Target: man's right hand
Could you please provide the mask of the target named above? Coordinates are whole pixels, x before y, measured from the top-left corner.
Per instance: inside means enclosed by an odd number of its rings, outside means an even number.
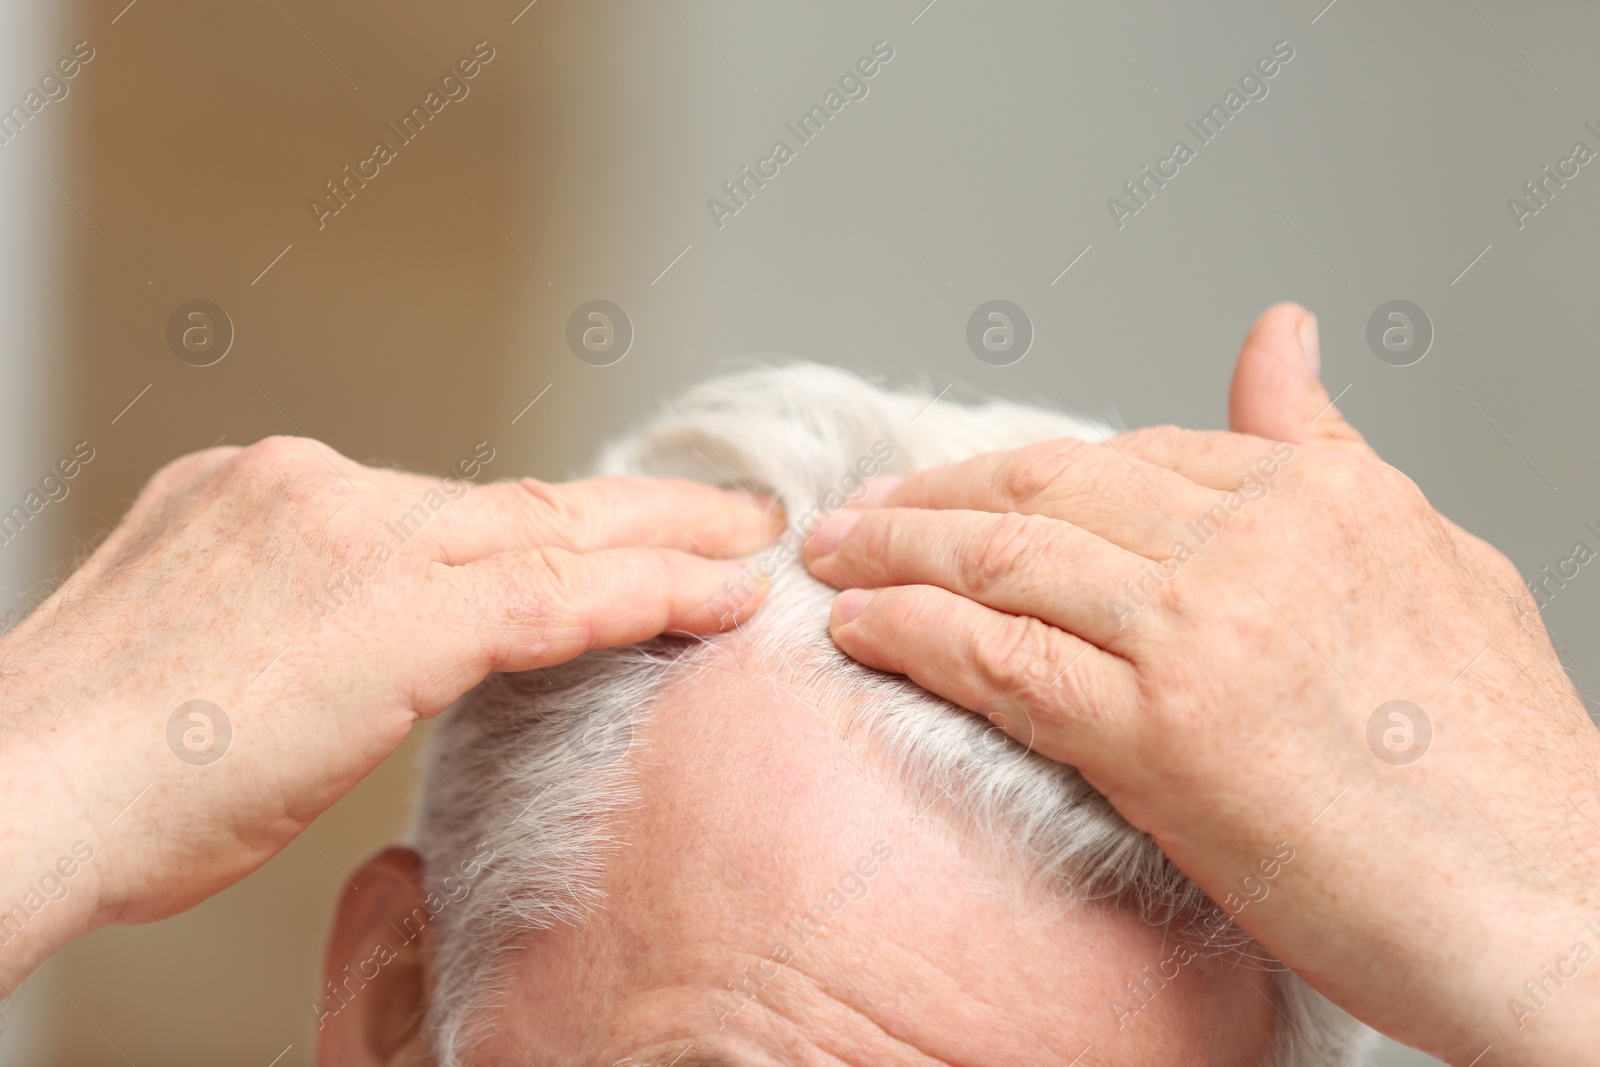
[[[440,712],[490,672],[552,666],[590,649],[639,642],[666,631],[716,632],[754,609],[762,594],[741,595],[731,614],[725,589],[741,567],[707,558],[746,555],[775,537],[780,522],[766,504],[687,481],[611,477],[556,485],[525,479],[476,486],[459,474],[443,480],[362,466],[307,438],[272,438],[243,449],[219,448],[184,457],[158,472],[108,539],[44,604],[0,641],[0,811],[0,997],[70,938],[107,923],[152,921],[192,906],[259,867],[392,751],[416,721]],[[459,466],[474,477],[494,454],[486,444]]]

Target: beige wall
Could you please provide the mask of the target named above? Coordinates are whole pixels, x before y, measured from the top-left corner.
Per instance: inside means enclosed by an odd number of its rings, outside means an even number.
[[[302,431],[362,460],[441,472],[484,437],[498,444],[497,474],[513,473],[519,451],[500,381],[513,354],[513,314],[533,271],[448,183],[452,181],[513,240],[524,241],[531,188],[514,171],[517,118],[528,66],[500,4],[277,3],[314,45],[269,4],[142,0],[111,24],[127,0],[83,5],[60,44],[88,38],[97,52],[67,99],[76,145],[50,176],[93,224],[69,210],[61,223],[72,257],[60,307],[70,392],[62,439],[89,438],[98,452],[65,505],[72,536],[91,540],[121,514],[148,474],[171,457],[218,442],[246,443],[268,434]],[[19,1007],[46,1020],[41,1062],[69,1064],[265,1065],[291,1044],[279,1067],[311,1063],[311,1000],[329,916],[346,872],[405,828],[415,758],[415,739],[257,874],[191,912],[150,926],[104,930],[72,946],[44,972],[61,993],[35,983]],[[320,232],[306,203],[342,166],[367,156],[386,123],[419,101],[449,67],[485,38],[497,49],[462,101],[451,104]],[[236,342],[220,364],[197,369],[174,358],[163,335],[172,308],[195,297],[218,302],[236,323]],[[109,421],[148,384],[152,388],[113,426]],[[251,282],[288,245],[294,246],[263,278]],[[70,541],[56,541],[58,564],[71,552]]]

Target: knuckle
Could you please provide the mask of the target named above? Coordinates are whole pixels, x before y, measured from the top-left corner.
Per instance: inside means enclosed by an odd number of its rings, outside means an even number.
[[[1264,540],[1270,540],[1282,532],[1275,517],[1265,514],[1261,508],[1242,505],[1230,510],[1229,529],[1238,538],[1257,544]],[[1243,494],[1244,504],[1257,502],[1271,495],[1269,490],[1258,495]]]
[[[1222,632],[1231,632],[1238,617],[1248,617],[1257,604],[1238,593],[1238,578],[1225,570],[1215,573],[1179,564],[1154,563],[1144,566],[1138,575],[1124,582],[1112,607],[1118,639],[1135,659],[1161,655],[1175,645],[1190,642],[1208,642]]]
[[[167,496],[181,489],[201,474],[227,460],[241,450],[236,446],[221,446],[187,454],[169,462],[157,470],[147,482],[143,493],[148,496]]]
[[[1036,708],[1070,713],[1073,718],[1092,727],[1099,727],[1108,720],[1108,711],[1119,703],[1116,682],[1103,672],[1090,669],[1087,664],[1070,659],[1052,666],[1051,674],[1025,695]]]
[[[543,548],[530,555],[528,568],[518,573],[516,587],[506,605],[519,623],[531,623],[552,617],[573,618],[581,614],[579,608],[582,598],[580,560],[574,553],[556,548]]]
[[[534,515],[542,533],[553,540],[567,543],[582,520],[582,503],[578,495],[553,484],[530,477],[521,477],[510,483],[520,495],[521,501]]]
[[[488,602],[483,605],[495,623],[494,630],[504,635],[525,635],[531,645],[541,648],[585,642],[588,638],[588,620],[580,608],[582,595],[577,556],[559,549],[541,549],[527,554],[515,567],[496,568],[490,586],[482,592]]]
[[[1471,568],[1481,571],[1487,579],[1490,587],[1502,590],[1508,589],[1515,595],[1528,594],[1531,585],[1517,566],[1507,555],[1491,544],[1457,528],[1454,532],[1455,549],[1457,556],[1464,559]]]
[[[238,450],[218,471],[225,481],[265,484],[279,486],[291,481],[300,481],[309,472],[315,461],[313,448],[323,447],[308,438],[280,435],[265,438]]]
[[[1068,470],[1085,457],[1094,446],[1075,438],[1062,438],[1023,449],[1006,468],[1003,477],[1002,489],[1009,499],[1021,503],[1028,503],[1049,492],[1058,484]]]
[[[1173,424],[1167,424],[1137,429],[1120,436],[1140,451],[1146,450],[1157,455],[1175,455],[1187,450],[1193,450],[1201,443],[1194,439],[1191,432]]]
[[[239,455],[240,460],[251,465],[279,465],[300,462],[304,457],[304,451],[308,444],[316,444],[309,439],[286,435],[274,435],[262,439],[242,449]]]
[[[1375,489],[1373,464],[1360,457],[1335,452],[1316,456],[1316,462],[1309,464],[1297,473],[1297,489],[1317,510],[1340,514],[1359,509],[1371,500]]]
[[[1375,459],[1356,457],[1343,474],[1345,489],[1342,495],[1340,512],[1354,521],[1374,516],[1389,525],[1409,527],[1418,533],[1425,529],[1431,537],[1441,537],[1444,532],[1442,524],[1422,489],[1404,473]]]
[[[1045,528],[1048,522],[1043,516],[1008,513],[986,521],[969,550],[960,553],[959,574],[965,590],[980,597],[1004,583],[1023,566],[1028,558],[1036,551],[1035,546],[1047,536]]]
[[[1512,560],[1499,550],[1485,543],[1483,554],[1492,572],[1500,582],[1520,592],[1526,589],[1526,580],[1520,570]]]
[[[1346,465],[1347,484],[1367,492],[1375,492],[1390,498],[1410,503],[1425,502],[1425,498],[1419,486],[1408,476],[1398,469],[1374,457],[1356,454],[1351,454]]]
[[[1195,596],[1191,582],[1183,579],[1195,577],[1179,573],[1157,585],[1151,597],[1151,602],[1157,617],[1178,620],[1189,618],[1194,614]]]
[[[1040,686],[1051,663],[1056,644],[1055,631],[1045,623],[1030,616],[1005,616],[990,629],[976,636],[975,662],[989,683],[1006,692],[1026,691]]]

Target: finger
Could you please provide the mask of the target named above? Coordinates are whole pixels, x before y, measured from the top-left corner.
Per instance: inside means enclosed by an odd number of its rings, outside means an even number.
[[[491,671],[525,670],[564,662],[593,649],[636,643],[669,632],[704,635],[728,628],[750,615],[767,592],[753,569],[731,562],[709,560],[684,552],[658,548],[620,548],[580,554],[555,547],[535,551],[494,555],[457,567],[438,566],[432,573],[438,583],[436,598],[468,624],[459,628],[458,661],[469,675],[468,686]]]
[[[687,480],[634,477],[603,477],[565,483],[548,483],[529,478],[478,485],[463,481],[427,484],[438,492],[441,484],[458,495],[448,506],[438,507],[430,529],[446,563],[461,564],[496,554],[557,547],[580,553],[629,546],[669,548],[719,559],[752,553],[772,541],[782,531],[782,509],[747,494],[732,493],[707,484]]]
[[[1123,451],[1148,463],[1177,472],[1198,484],[1217,491],[1234,492],[1251,482],[1252,478],[1271,478],[1282,464],[1293,458],[1296,446],[1238,433],[1188,430],[1173,426],[1158,426],[1127,432],[1114,439]]]
[[[817,577],[837,587],[936,586],[1011,615],[1031,616],[1105,648],[1117,650],[1121,626],[1116,604],[1122,586],[1154,563],[1066,522],[1040,515],[1002,514],[975,511],[881,508],[838,513],[813,536],[806,549],[808,566]]]
[[[1132,664],[1036,619],[1005,614],[934,586],[908,586],[843,592],[836,599],[829,627],[837,645],[848,655],[871,668],[905,675],[922,687],[973,711],[987,712],[1008,701],[1023,715],[994,715],[992,721],[1020,741],[1058,761],[1080,766],[1099,751],[1114,751],[1138,700],[1138,681]]]
[[[1360,433],[1350,426],[1332,403],[1320,377],[1320,341],[1316,316],[1295,303],[1276,304],[1258,319],[1243,344],[1234,372],[1229,399],[1230,426],[1236,431],[1274,440],[1376,456]]]
[[[1162,558],[1182,536],[1184,523],[1214,504],[1214,495],[1176,472],[1152,465],[1120,451],[1115,442],[1090,443],[1074,439],[1060,439],[987,455],[909,475],[886,498],[885,505],[916,508],[947,508],[1046,515],[1063,520],[1147,558]]]

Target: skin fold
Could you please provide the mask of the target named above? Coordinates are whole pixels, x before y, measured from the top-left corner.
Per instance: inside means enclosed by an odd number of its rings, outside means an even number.
[[[1151,428],[1098,444],[1051,442],[917,474],[879,494],[874,506],[836,515],[807,546],[811,571],[840,589],[830,626],[840,648],[867,665],[902,674],[970,709],[1002,697],[1023,707],[1029,722],[997,724],[1079,770],[1216,900],[1247,899],[1278,842],[1289,842],[1297,855],[1236,921],[1328,997],[1373,1027],[1452,1062],[1469,1063],[1493,1045],[1495,1063],[1595,1062],[1600,967],[1580,968],[1527,1015],[1524,982],[1565,957],[1600,914],[1600,738],[1554,651],[1516,568],[1501,554],[1436,513],[1415,484],[1381,461],[1331,407],[1320,383],[1314,318],[1291,304],[1268,311],[1245,344],[1230,405],[1236,428],[1279,438]],[[1397,765],[1380,754],[1393,707],[1419,708],[1432,742],[1417,761]]]

